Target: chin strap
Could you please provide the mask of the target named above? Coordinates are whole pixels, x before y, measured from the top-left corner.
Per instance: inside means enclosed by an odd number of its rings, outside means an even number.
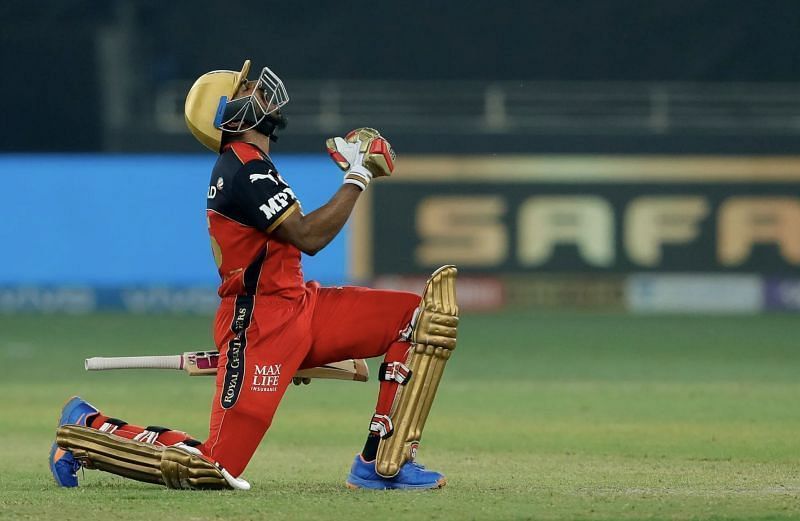
[[[273,122],[267,121],[271,118],[267,117],[258,125],[257,124],[256,128],[259,132],[266,135],[273,142],[278,142],[278,136],[274,133],[277,127]]]
[[[214,123],[215,127],[220,128],[223,132],[236,133],[243,132],[242,127],[246,129],[253,129],[269,137],[271,141],[276,142],[279,138],[275,135],[275,131],[278,127],[278,121],[270,114],[263,116],[260,121],[255,118],[255,113],[251,105],[248,109],[248,104],[253,105],[248,97],[228,101],[226,96],[221,97]]]

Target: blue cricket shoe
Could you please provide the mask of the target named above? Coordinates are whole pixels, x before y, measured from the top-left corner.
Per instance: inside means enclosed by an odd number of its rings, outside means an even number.
[[[57,484],[62,487],[78,487],[77,470],[82,466],[73,456],[71,452],[61,448],[53,442],[49,457],[49,464],[51,472]],[[85,426],[89,418],[98,413],[98,409],[76,396],[70,399],[64,406],[59,420],[58,427],[70,424],[81,425]]]
[[[442,488],[446,483],[446,478],[440,473],[428,470],[421,465],[412,462],[408,462],[402,466],[398,474],[392,478],[384,478],[375,471],[375,461],[367,462],[359,453],[355,458],[349,475],[346,481],[348,488],[355,489],[362,488],[383,490],[388,489],[435,489]]]

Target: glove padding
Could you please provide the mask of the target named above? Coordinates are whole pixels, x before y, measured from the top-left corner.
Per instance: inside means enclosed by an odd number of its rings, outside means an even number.
[[[359,128],[348,133],[344,138],[338,137],[327,139],[326,144],[329,153],[334,161],[345,173],[344,184],[354,184],[364,191],[374,177],[390,176],[393,171],[396,155],[388,141],[375,129],[367,128]]]

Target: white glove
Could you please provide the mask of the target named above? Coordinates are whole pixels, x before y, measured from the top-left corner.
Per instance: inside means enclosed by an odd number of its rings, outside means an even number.
[[[361,190],[365,190],[374,177],[388,176],[393,172],[396,155],[387,140],[380,135],[378,131],[370,128],[359,128],[348,133],[344,138],[338,137],[327,139],[326,144],[329,153],[336,164],[345,172],[344,183],[357,185]]]

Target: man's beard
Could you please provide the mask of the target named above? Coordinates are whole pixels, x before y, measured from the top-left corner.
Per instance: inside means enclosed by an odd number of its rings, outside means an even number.
[[[275,130],[281,130],[287,127],[288,123],[288,118],[279,110],[269,114],[255,127],[257,131],[269,137],[273,141],[277,141],[277,137],[275,134]]]
[[[281,130],[285,129],[288,125],[288,118],[279,110],[269,115],[268,118],[272,117],[275,128]]]

